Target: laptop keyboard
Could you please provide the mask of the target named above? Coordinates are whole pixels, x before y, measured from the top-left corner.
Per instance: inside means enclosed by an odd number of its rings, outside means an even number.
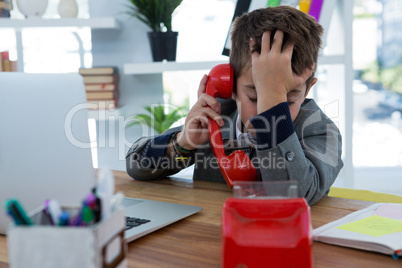
[[[131,217],[126,216],[126,223],[125,230],[128,230],[134,227],[137,227],[143,224],[150,222],[150,220],[141,218]]]

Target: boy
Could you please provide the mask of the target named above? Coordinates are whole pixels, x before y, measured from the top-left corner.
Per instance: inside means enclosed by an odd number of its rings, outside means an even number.
[[[232,46],[230,56],[230,63],[234,71],[234,91],[231,100],[220,101],[204,93],[208,77],[202,77],[198,92],[199,99],[189,112],[182,127],[171,129],[160,135],[153,138],[142,138],[135,142],[127,155],[127,172],[135,179],[159,179],[176,173],[185,167],[195,163],[193,179],[224,182],[223,178],[209,144],[208,125],[208,117],[216,121],[222,128],[226,155],[237,149],[243,150],[249,157],[256,168],[260,179],[266,181],[297,180],[300,194],[305,197],[311,205],[327,194],[343,165],[341,158],[341,136],[336,126],[319,108],[312,99],[305,99],[310,89],[318,80],[314,77],[321,41],[322,27],[310,16],[294,8],[286,6],[280,6],[255,10],[236,19],[232,33]]]

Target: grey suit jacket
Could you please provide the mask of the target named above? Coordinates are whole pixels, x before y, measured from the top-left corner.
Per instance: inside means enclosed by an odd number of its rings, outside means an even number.
[[[273,148],[263,150],[257,149],[252,145],[245,147],[239,146],[235,140],[236,134],[236,125],[237,112],[235,103],[230,100],[221,101],[222,115],[226,124],[222,127],[222,136],[224,140],[226,154],[238,149],[243,150],[250,158],[258,171],[260,179],[266,181],[297,180],[300,195],[305,197],[311,205],[329,192],[330,187],[333,183],[343,165],[341,157],[342,143],[340,132],[334,123],[324,114],[313,100],[307,98],[302,105],[299,114],[294,122],[295,132],[284,141]],[[175,174],[184,168],[166,164],[166,162],[154,163],[154,165],[143,165],[142,163],[148,143],[152,146],[152,137],[144,137],[136,141],[127,153],[126,161],[128,174],[135,179],[143,180],[148,179],[158,179]],[[216,161],[209,143],[197,148],[186,165],[195,164],[193,179],[220,182],[225,182]],[[181,130],[181,127],[170,129],[163,134],[169,134]]]

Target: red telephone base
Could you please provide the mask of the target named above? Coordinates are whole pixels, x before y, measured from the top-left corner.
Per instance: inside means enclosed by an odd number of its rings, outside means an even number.
[[[312,253],[311,249],[312,245],[311,232],[310,209],[304,198],[279,199],[250,199],[228,198],[223,208],[222,219],[222,267],[246,267],[250,268],[259,267],[312,267]]]

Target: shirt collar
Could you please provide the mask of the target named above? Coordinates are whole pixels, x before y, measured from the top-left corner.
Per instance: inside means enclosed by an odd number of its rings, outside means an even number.
[[[249,132],[246,133],[242,132],[242,124],[239,113],[237,116],[236,123],[236,138],[240,145],[245,145],[256,144],[256,138]]]
[[[239,114],[237,115],[236,124],[236,139],[239,140],[239,136],[243,133],[241,130],[241,120]]]

